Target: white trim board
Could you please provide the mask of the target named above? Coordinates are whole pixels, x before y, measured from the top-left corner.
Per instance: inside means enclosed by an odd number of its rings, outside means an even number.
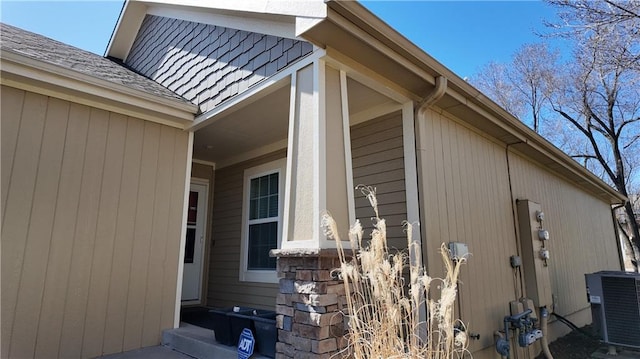
[[[279,72],[268,78],[262,81],[253,87],[239,94],[217,106],[213,109],[202,114],[196,117],[192,124],[186,129],[196,131],[214,122],[219,118],[232,113],[285,86],[291,83],[287,80],[299,70],[311,64],[319,58],[325,55],[324,49],[318,49]]]

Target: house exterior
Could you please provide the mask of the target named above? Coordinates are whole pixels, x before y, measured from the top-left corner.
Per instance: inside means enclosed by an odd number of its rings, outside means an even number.
[[[472,255],[461,276],[458,315],[479,338],[469,344],[475,358],[496,358],[493,333],[500,329],[511,302],[525,296],[583,326],[591,321],[584,285],[584,273],[622,268],[610,206],[626,199],[354,1],[261,2],[162,0],[126,2],[104,58],[3,24],[2,29],[2,357],[91,357],[159,344],[162,330],[179,326],[182,305],[247,306],[278,311],[278,357],[328,357],[343,346],[333,318],[340,309],[341,286],[329,273],[336,265],[335,242],[324,237],[319,223],[322,212],[331,211],[343,232],[358,217],[364,222],[373,215],[365,199],[353,188],[360,183],[377,187],[381,216],[387,220],[390,247],[407,247],[401,221],[421,223],[414,237],[422,243],[422,261],[431,275],[442,274],[438,251],[442,242],[465,243]],[[550,340],[568,332],[559,322],[550,323]],[[537,240],[538,229],[548,230],[549,241]],[[522,257],[522,267],[512,268],[511,256]],[[542,248],[551,254],[545,261],[538,255]],[[537,211],[544,211],[544,221],[536,221]]]

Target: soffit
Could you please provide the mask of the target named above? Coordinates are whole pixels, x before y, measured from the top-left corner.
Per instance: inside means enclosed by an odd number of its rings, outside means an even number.
[[[214,162],[220,162],[237,155],[287,139],[289,114],[289,86],[285,86],[229,114],[218,119],[213,123],[195,132],[193,158]]]

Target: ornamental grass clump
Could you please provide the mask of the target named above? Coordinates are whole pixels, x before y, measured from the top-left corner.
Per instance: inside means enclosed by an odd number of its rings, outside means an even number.
[[[408,242],[406,251],[391,250],[387,245],[385,220],[379,217],[375,188],[358,186],[369,201],[375,213],[370,241],[363,241],[363,229],[358,219],[349,230],[350,252],[343,248],[334,219],[328,214],[323,215],[322,221],[325,234],[336,241],[341,265],[337,271],[344,284],[346,295],[346,310],[344,314],[348,329],[347,335],[348,345],[342,354],[357,358],[432,358],[443,359],[469,357],[464,324],[454,318],[454,305],[456,298],[458,277],[464,258],[453,262],[445,245],[440,248],[447,275],[441,279],[430,277],[420,263],[421,244],[412,237],[412,224],[404,222]],[[437,291],[440,298],[434,298]]]

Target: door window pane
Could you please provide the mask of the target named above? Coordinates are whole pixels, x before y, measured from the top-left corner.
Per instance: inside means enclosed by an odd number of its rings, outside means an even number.
[[[198,192],[192,191],[190,191],[189,196],[188,213],[188,217],[187,221],[189,225],[190,224],[195,225],[196,223],[197,218],[198,196]]]
[[[187,228],[186,235],[185,251],[184,258],[184,263],[193,263],[194,261],[195,244],[196,234],[196,229],[194,228]]]

